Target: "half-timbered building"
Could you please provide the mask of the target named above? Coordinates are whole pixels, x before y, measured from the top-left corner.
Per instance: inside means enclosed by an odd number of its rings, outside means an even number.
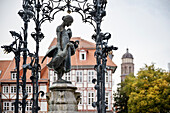
[[[79,40],[79,45],[74,56],[71,57],[72,70],[68,73],[64,74],[63,79],[73,82],[71,83],[76,86],[81,94],[81,99],[78,105],[78,110],[81,111],[88,111],[86,112],[93,111],[97,111],[95,110],[97,109],[92,107],[92,102],[97,101],[97,93],[93,86],[96,85],[92,83],[92,79],[95,78],[97,78],[97,74],[95,70],[94,71],[94,67],[97,63],[96,64],[96,59],[94,56],[96,45],[93,43],[78,37],[77,37],[70,39],[73,41]],[[108,105],[107,110],[108,111],[112,111],[113,105],[113,104],[112,97],[113,99],[112,87],[114,83],[113,82],[113,74],[115,71],[117,67],[112,60],[112,56],[113,55],[109,55],[110,57],[107,58],[107,71],[105,79],[106,85],[106,104]],[[53,70],[49,70],[50,81],[50,85],[57,79],[57,75]],[[57,43],[57,38],[54,38],[49,48]]]
[[[0,80],[1,86],[0,84],[1,96],[1,109],[3,113],[13,113],[14,109],[13,101],[14,102],[16,98],[16,74],[17,76],[16,72],[15,59],[14,59],[10,61],[0,61],[0,69],[2,72],[0,76],[1,76]],[[48,92],[49,85],[48,78],[48,69],[45,63],[43,64],[41,64],[41,70],[39,70],[39,90],[41,91]],[[27,70],[26,81],[26,91],[28,94],[27,102],[28,100],[28,102],[26,106],[26,111],[27,113],[31,112],[31,108],[32,108],[31,104],[32,92],[32,83],[30,79],[31,75],[31,71],[29,70]],[[47,112],[47,105],[46,96],[41,97],[40,95],[39,100],[39,105],[41,109],[40,111],[43,112]],[[21,78],[23,73],[22,62],[23,64],[23,59],[21,56],[20,61],[21,61],[20,64],[20,84],[22,84],[22,82]],[[21,102],[22,96],[22,88],[20,85],[19,95],[19,99]],[[28,56],[27,61],[29,63],[30,63],[30,59]],[[19,111],[22,111],[21,106],[19,106]],[[43,57],[39,57],[40,58],[40,62]]]
[[[72,70],[68,73],[64,74],[63,79],[73,82],[71,83],[76,86],[78,90],[81,94],[81,99],[78,105],[78,110],[81,111],[85,112],[96,111],[96,110],[97,109],[92,107],[92,102],[97,101],[97,93],[93,86],[96,85],[92,83],[92,78],[97,78],[97,74],[95,70],[94,71],[94,67],[96,64],[96,58],[94,57],[95,47],[96,47],[94,43],[88,41],[78,37],[77,37],[70,39],[73,41],[79,40],[79,45],[77,49],[75,54],[71,58]],[[14,111],[14,106],[11,104],[15,101],[16,95],[16,74],[15,61],[14,59],[12,60],[4,61],[0,61],[0,72],[1,70],[0,79],[0,92],[1,90],[0,98],[2,111],[7,113]],[[50,61],[50,58],[46,58],[46,59],[43,64],[39,63],[41,64],[41,70],[39,70],[39,90],[44,91],[45,93],[49,92],[49,88],[52,84],[53,82],[57,80],[57,74],[51,69],[47,69],[49,68],[45,65]],[[106,104],[108,105],[107,110],[108,111],[112,111],[113,107],[113,95],[112,91],[113,81],[113,75],[117,67],[112,60],[112,53],[107,59],[107,69],[105,81],[106,83]],[[31,105],[30,100],[32,97],[32,83],[30,79],[31,74],[31,70],[27,70],[27,79],[26,90],[28,93],[28,99],[27,97],[28,103],[26,109],[27,112],[31,112]],[[48,107],[46,99],[46,95],[43,97],[39,97],[39,100],[40,112],[44,112],[42,113],[48,112]],[[20,67],[20,76],[22,76],[23,72],[22,66],[23,60],[22,56],[21,58]],[[49,47],[49,48],[56,44],[57,42],[57,38],[54,38]],[[21,94],[22,89],[20,87],[20,93],[19,97],[21,101],[22,98],[22,92]],[[27,57],[27,63],[29,63],[31,58]],[[40,63],[41,61],[43,57],[41,56],[40,55],[39,59]],[[21,105],[19,109],[21,110]],[[21,79],[20,82],[22,82]]]

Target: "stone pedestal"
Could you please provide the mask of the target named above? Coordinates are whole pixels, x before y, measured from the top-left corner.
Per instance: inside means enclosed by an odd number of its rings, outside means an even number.
[[[50,91],[47,95],[48,109],[48,113],[76,113],[78,109],[78,105],[80,98],[80,92],[76,92],[77,89],[78,88],[69,83],[55,83],[49,88],[50,90]]]

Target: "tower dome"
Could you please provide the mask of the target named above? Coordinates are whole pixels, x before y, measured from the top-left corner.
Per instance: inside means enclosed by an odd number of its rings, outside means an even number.
[[[130,52],[129,54],[129,50],[128,47],[126,52],[122,57],[122,59],[127,58],[129,58],[133,59],[133,56]]]

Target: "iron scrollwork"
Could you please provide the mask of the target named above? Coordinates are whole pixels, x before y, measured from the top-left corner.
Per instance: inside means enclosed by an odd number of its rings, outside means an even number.
[[[92,35],[92,39],[94,39],[96,43],[96,49],[95,54],[97,63],[98,64],[94,67],[97,72],[97,79],[93,79],[91,82],[96,83],[95,88],[97,91],[97,101],[92,104],[93,108],[97,106],[97,109],[98,113],[106,113],[105,90],[105,78],[107,57],[109,52],[113,50],[117,50],[117,47],[112,46],[108,46],[108,41],[111,37],[111,33],[102,33],[101,26],[102,20],[104,19],[102,18],[106,16],[106,10],[105,12],[107,1],[108,0],[47,0],[49,1],[41,0],[23,0],[23,10],[20,10],[18,13],[23,20],[24,22],[23,34],[24,40],[22,38],[21,34],[19,34],[15,32],[11,32],[12,36],[13,36],[17,37],[13,43],[11,45],[7,46],[3,46],[2,48],[4,48],[6,52],[14,52],[16,61],[17,73],[17,96],[19,95],[18,90],[19,92],[19,71],[20,53],[23,52],[23,69],[22,84],[23,96],[22,103],[18,101],[17,97],[15,103],[15,113],[18,113],[18,104],[21,103],[22,105],[22,113],[25,113],[25,109],[26,105],[27,104],[26,99],[28,95],[26,91],[26,73],[27,69],[33,70],[32,71],[32,75],[30,79],[32,80],[33,86],[33,98],[31,99],[32,105],[32,113],[38,113],[38,110],[40,110],[40,107],[38,107],[38,99],[40,92],[42,97],[44,94],[44,92],[38,90],[38,73],[41,68],[40,64],[39,63],[39,42],[44,38],[44,34],[41,31],[41,26],[45,21],[49,21],[50,22],[54,20],[54,15],[61,11],[66,11],[69,13],[74,13],[72,12],[78,13],[81,15],[82,19],[83,22],[88,23],[93,26],[95,33],[96,34]],[[32,32],[31,35],[35,41],[36,43],[36,49],[35,53],[30,53],[28,49],[27,48],[27,38],[28,22],[32,19],[35,23],[35,32]],[[26,63],[27,57],[28,56],[30,56],[31,60],[32,61],[28,64]],[[19,41],[19,45],[16,44],[17,41],[18,39]],[[12,46],[16,45],[16,48]],[[20,47],[23,45],[23,48]]]

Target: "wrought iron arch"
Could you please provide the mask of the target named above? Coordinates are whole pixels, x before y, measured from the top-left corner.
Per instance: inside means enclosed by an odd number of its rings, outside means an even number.
[[[21,85],[23,90],[22,93],[23,95],[22,102],[19,102],[19,98],[16,98],[15,105],[15,113],[18,113],[18,104],[20,103],[22,106],[22,113],[25,113],[25,110],[27,102],[26,100],[28,96],[27,92],[26,91],[26,75],[27,69],[33,70],[32,71],[32,76],[29,78],[32,80],[33,86],[33,98],[31,99],[32,105],[32,113],[37,113],[40,108],[38,105],[38,100],[39,94],[44,95],[44,92],[40,91],[39,93],[38,84],[38,72],[41,68],[40,64],[39,63],[39,45],[40,41],[44,38],[44,34],[41,31],[41,26],[45,21],[49,21],[50,22],[54,20],[54,15],[61,11],[66,11],[69,13],[75,12],[81,15],[82,19],[83,22],[88,23],[93,26],[95,33],[96,34],[92,35],[92,39],[94,39],[96,43],[96,50],[94,55],[96,58],[97,63],[94,67],[94,68],[97,72],[97,79],[93,79],[92,82],[97,85],[95,85],[95,89],[97,90],[97,101],[92,104],[93,108],[97,106],[97,109],[98,113],[105,113],[106,111],[105,92],[105,77],[107,57],[109,52],[113,50],[117,50],[119,48],[112,46],[108,46],[108,41],[111,37],[111,34],[107,32],[106,33],[102,33],[101,27],[101,23],[104,16],[106,16],[106,10],[105,12],[107,1],[108,0],[47,0],[49,1],[43,0],[23,0],[23,9],[18,12],[18,13],[23,20],[24,22],[23,33],[23,37],[22,35],[15,32],[11,32],[12,36],[16,37],[14,42],[10,45],[1,47],[4,48],[6,52],[13,52],[15,55],[17,71],[17,95],[19,95],[19,85]],[[36,49],[35,53],[30,53],[28,48],[27,47],[27,38],[28,22],[32,19],[35,23],[35,32],[32,32],[31,35],[35,41],[36,43]],[[22,51],[23,53],[23,70],[22,83],[19,83],[19,69],[20,55]],[[31,62],[27,64],[26,62],[27,58],[27,56],[31,57]],[[17,40],[19,40],[19,41],[18,45],[16,44]],[[16,48],[13,46],[16,45]]]

